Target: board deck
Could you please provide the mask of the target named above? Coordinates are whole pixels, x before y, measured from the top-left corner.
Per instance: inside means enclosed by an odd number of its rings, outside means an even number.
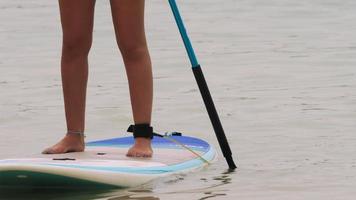
[[[120,188],[137,186],[148,182],[157,178],[174,174],[188,172],[209,165],[206,161],[213,162],[216,157],[216,153],[214,148],[206,142],[197,138],[182,136],[169,136],[169,139],[165,138],[155,137],[152,141],[154,153],[153,158],[130,158],[125,156],[128,149],[134,142],[133,137],[125,137],[96,141],[87,143],[85,152],[79,152],[63,154],[49,155],[39,155],[33,158],[11,159],[0,160],[0,188],[18,188],[22,187],[47,188],[86,188],[90,187],[101,188]],[[201,156],[200,157],[183,147],[182,144]]]

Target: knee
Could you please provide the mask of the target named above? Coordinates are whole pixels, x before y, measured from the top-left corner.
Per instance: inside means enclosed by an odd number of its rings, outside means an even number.
[[[119,45],[120,47],[120,51],[125,62],[136,62],[149,57],[148,49],[146,45]]]
[[[66,60],[70,60],[75,59],[81,57],[87,57],[89,53],[92,43],[92,35],[77,35],[79,36],[65,37],[63,38],[62,53],[62,57]]]

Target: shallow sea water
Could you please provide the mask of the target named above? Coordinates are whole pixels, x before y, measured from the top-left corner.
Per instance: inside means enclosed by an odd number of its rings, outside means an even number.
[[[273,0],[269,1],[255,0],[198,0],[194,1],[180,0],[179,5],[193,44],[209,85],[238,166],[236,172],[229,172],[220,152],[219,161],[198,172],[166,178],[140,187],[114,191],[14,191],[0,192],[0,199],[108,199],[112,200],[135,199],[149,200],[200,199],[354,199],[356,195],[356,120],[356,2],[352,0]],[[0,0],[0,158],[32,156],[60,138],[64,132],[65,125],[59,66],[61,35],[57,1],[35,0]],[[157,131],[180,131],[188,135],[200,137],[218,146],[194,79],[167,1],[149,0],[147,4],[147,35],[154,67],[155,100],[154,105],[153,124]],[[87,140],[93,140],[122,136],[132,119],[125,72],[114,38],[108,1],[97,1],[96,10],[94,43],[90,56],[90,73],[87,102]]]

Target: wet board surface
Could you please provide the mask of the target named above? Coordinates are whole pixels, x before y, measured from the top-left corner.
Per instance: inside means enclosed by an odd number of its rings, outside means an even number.
[[[128,149],[134,142],[133,137],[125,137],[96,141],[87,143],[85,152],[81,152],[51,155],[41,155],[31,158],[8,159],[0,160],[0,188],[85,188],[89,187],[102,188],[115,188],[134,187],[164,176],[192,171],[208,165],[206,161],[213,162],[216,157],[216,151],[211,145],[201,139],[183,136],[169,136],[170,139],[155,137],[152,141],[154,153],[153,158],[130,158],[125,156]],[[201,158],[180,145],[183,144],[201,156]],[[179,142],[173,142],[172,139]]]

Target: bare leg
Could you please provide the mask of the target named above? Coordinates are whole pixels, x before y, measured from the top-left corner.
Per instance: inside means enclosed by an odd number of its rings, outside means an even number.
[[[63,34],[63,41],[61,67],[63,93],[64,97],[66,119],[68,131],[73,131],[84,132],[85,124],[85,109],[86,91],[88,75],[88,55],[92,42],[93,21],[95,1],[93,0],[59,0],[60,9]],[[84,139],[83,135],[77,134],[67,134],[63,139],[53,146],[43,151],[44,154],[53,154],[77,151],[84,151]]]
[[[118,45],[120,49],[124,61],[129,84],[131,103],[133,114],[135,124],[151,123],[152,104],[153,94],[153,83],[151,62],[146,40],[144,26],[144,14],[145,0],[111,0],[111,6],[114,26]],[[152,155],[151,140],[144,138],[136,138],[134,146],[129,149],[127,156],[142,157],[151,157]]]

